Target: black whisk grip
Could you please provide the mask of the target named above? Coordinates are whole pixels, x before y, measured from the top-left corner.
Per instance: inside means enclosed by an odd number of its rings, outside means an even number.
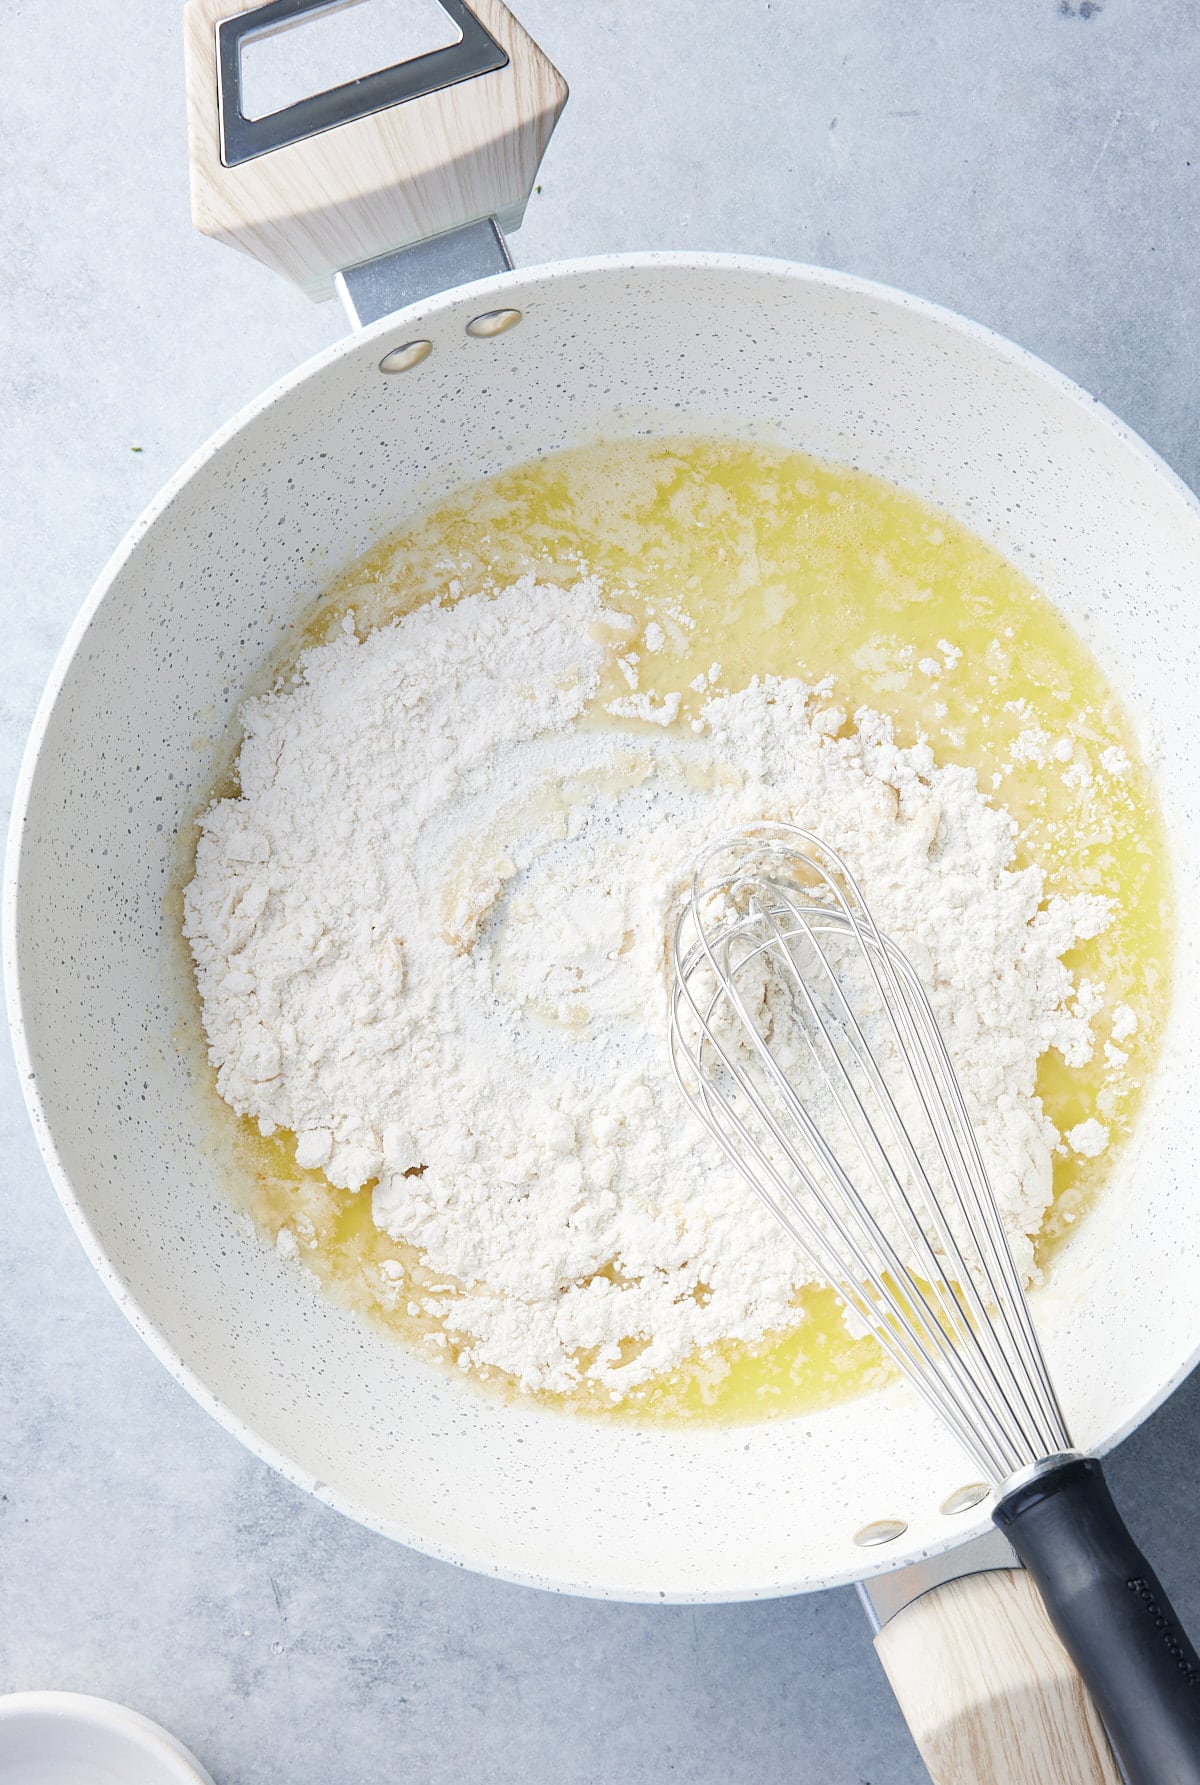
[[[1002,1497],[992,1515],[1037,1584],[1049,1616],[1095,1702],[1130,1785],[1200,1785],[1200,1658],[1181,1626],[1158,1579],[1121,1520],[1097,1460],[1073,1457]]]

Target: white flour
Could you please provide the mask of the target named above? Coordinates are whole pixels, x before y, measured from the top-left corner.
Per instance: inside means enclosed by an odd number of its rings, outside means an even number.
[[[664,1034],[666,936],[682,867],[715,833],[756,818],[788,818],[829,839],[846,857],[876,915],[923,972],[966,1091],[1020,1267],[1029,1276],[1059,1139],[1034,1094],[1036,1060],[1050,1046],[1076,1065],[1091,1057],[1093,1000],[1074,984],[1059,956],[1106,923],[1107,902],[1092,896],[1043,903],[1040,871],[1012,872],[1014,822],[985,801],[970,770],[936,765],[928,748],[897,749],[886,720],[864,711],[851,729],[827,692],[773,679],[708,702],[698,731],[636,693],[608,707],[644,724],[575,724],[598,691],[604,662],[662,649],[662,631],[607,611],[592,581],[565,590],[525,580],[506,592],[423,608],[359,642],[352,629],[306,654],[289,684],[246,706],[240,794],[207,813],[184,906],[219,1092],[235,1110],[298,1135],[298,1160],[349,1190],[371,1182],[376,1223],[419,1249],[447,1292],[396,1288],[442,1318],[471,1364],[507,1370],[526,1388],[569,1390],[584,1374],[618,1397],[710,1341],[757,1338],[798,1318],[793,1295],[808,1273],[684,1107],[668,1071]],[[1089,1128],[1070,1142],[1089,1153],[1100,1137]]]

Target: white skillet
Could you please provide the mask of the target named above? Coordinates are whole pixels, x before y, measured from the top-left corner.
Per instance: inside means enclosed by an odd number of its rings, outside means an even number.
[[[1200,1045],[1196,838],[1200,835],[1200,505],[1138,437],[1060,375],[988,331],[909,296],[827,271],[737,256],[653,254],[579,261],[490,277],[387,313],[271,389],[215,436],[167,485],[112,558],[72,629],[37,715],[17,793],[5,886],[7,986],[17,1057],[47,1167],[94,1264],[142,1336],[177,1378],[255,1453],[348,1515],[418,1549],[518,1582],[625,1599],[710,1601],[814,1590],[931,1556],[989,1528],[985,1504],[951,1516],[939,1510],[971,1476],[954,1445],[903,1392],[773,1424],[724,1430],[631,1430],[498,1403],[414,1357],[317,1293],[250,1230],[228,1194],[229,1151],[196,1050],[187,968],[170,903],[178,834],[197,810],[248,682],[287,640],[329,576],[399,520],[472,478],[595,438],[688,432],[790,445],[888,477],[955,515],[1031,575],[1087,639],[1134,717],[1142,749],[1154,764],[1174,843],[1180,945],[1170,1035],[1139,1135],[1114,1183],[1063,1254],[1035,1313],[1078,1445],[1103,1451],[1133,1429],[1191,1368],[1200,1344],[1200,1232],[1192,1183]],[[379,255],[419,233],[520,210],[566,88],[496,0],[474,6],[507,65],[224,168],[217,124],[216,23],[231,5],[194,0],[188,9],[193,188],[197,221],[320,291],[345,259]],[[498,244],[487,224],[349,276],[349,298],[363,315]],[[885,1519],[902,1528],[885,1547],[862,1549],[855,1533]]]

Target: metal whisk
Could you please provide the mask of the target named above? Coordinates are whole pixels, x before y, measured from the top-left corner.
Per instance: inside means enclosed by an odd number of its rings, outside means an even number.
[[[670,1036],[674,1074],[693,1106],[762,1200],[996,1485],[1049,1454],[1070,1452],[1071,1441],[1039,1347],[963,1095],[928,999],[912,964],[878,929],[845,862],[825,843],[790,826],[765,824],[715,843],[695,867],[690,899],[676,930]]]
[[[1122,1524],[1095,1459],[1075,1454],[1032,1322],[960,1084],[927,994],[911,961],[878,929],[846,864],[827,844],[790,824],[763,823],[715,842],[697,862],[674,939],[669,1041],[674,1074],[689,1102],[752,1189],[971,1456],[998,1493],[993,1515],[1038,1583],[1051,1617],[1096,1699],[1132,1785],[1200,1784],[1200,1663],[1151,1570]]]

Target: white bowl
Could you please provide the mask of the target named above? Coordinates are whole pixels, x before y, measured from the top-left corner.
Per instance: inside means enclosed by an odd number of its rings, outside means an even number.
[[[137,1712],[107,1700],[86,1695],[46,1691],[0,1696],[0,1780],[5,1785],[214,1785],[210,1775],[173,1735]]]

